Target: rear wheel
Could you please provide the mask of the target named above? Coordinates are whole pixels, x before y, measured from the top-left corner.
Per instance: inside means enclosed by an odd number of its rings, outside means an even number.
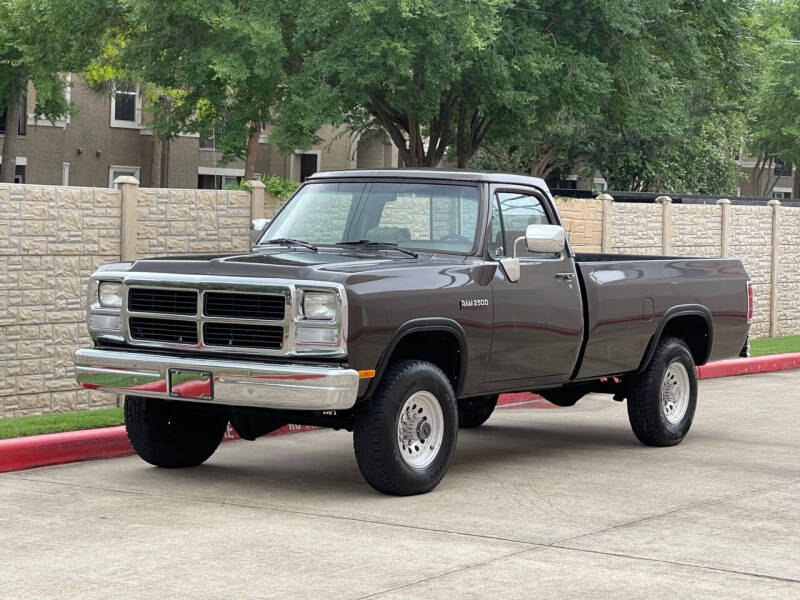
[[[642,443],[653,446],[671,446],[680,443],[687,434],[692,424],[697,401],[697,373],[693,358],[687,346],[682,340],[670,337],[660,340],[650,363],[643,372],[635,376],[629,386],[627,406],[630,424],[635,435]]]
[[[448,379],[438,367],[425,361],[403,360],[389,366],[373,397],[357,413],[354,428],[354,449],[359,468],[366,481],[379,492],[395,495],[411,495],[425,493],[436,487],[448,469],[453,457],[457,439],[458,415],[453,389]]]
[[[192,467],[201,464],[212,455],[222,440],[228,421],[227,415],[217,409],[200,404],[132,396],[127,396],[124,405],[125,424],[129,440],[140,457],[149,463],[159,467],[174,468]]]
[[[458,407],[459,427],[464,428],[474,428],[483,424],[494,412],[498,399],[498,395],[491,395],[479,397],[462,399],[458,401]]]

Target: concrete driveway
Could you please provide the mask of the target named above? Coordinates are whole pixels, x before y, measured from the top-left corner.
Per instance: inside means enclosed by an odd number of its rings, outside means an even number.
[[[385,497],[371,490],[358,474],[349,433],[326,431],[225,444],[205,466],[183,471],[158,470],[133,457],[0,475],[0,597],[7,598],[488,598],[648,597],[800,598],[800,371],[701,381],[701,398],[692,432],[682,445],[661,450],[638,445],[628,426],[624,405],[596,395],[569,409],[500,408],[482,429],[461,432],[455,461],[441,485],[429,495],[406,498]]]

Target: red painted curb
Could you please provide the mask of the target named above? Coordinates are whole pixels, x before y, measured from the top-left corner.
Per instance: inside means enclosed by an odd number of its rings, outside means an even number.
[[[81,461],[130,455],[135,453],[127,438],[124,426],[94,429],[0,440],[0,473]],[[707,364],[698,368],[699,379],[704,379],[778,371],[800,368],[800,353],[788,353],[753,358],[725,360]],[[501,394],[498,400],[498,406],[512,407],[516,405],[524,405],[537,408],[557,408],[535,394],[527,393]],[[318,428],[309,426],[287,425],[269,434],[270,436],[309,431]],[[240,439],[234,429],[229,425],[224,438],[225,441]]]
[[[41,466],[53,465],[99,458],[110,458],[132,454],[133,450],[128,441],[124,426],[86,430],[33,436],[0,440],[0,472],[15,471]]]
[[[721,377],[781,371],[800,368],[800,353],[786,353],[757,357],[733,359],[714,362],[698,367],[698,375],[700,379],[716,378]]]

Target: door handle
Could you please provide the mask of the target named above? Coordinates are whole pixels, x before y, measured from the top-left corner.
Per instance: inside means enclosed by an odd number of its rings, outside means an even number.
[[[564,272],[560,273],[556,273],[554,276],[555,279],[557,279],[569,281],[573,280],[575,276],[575,274],[570,272]]]

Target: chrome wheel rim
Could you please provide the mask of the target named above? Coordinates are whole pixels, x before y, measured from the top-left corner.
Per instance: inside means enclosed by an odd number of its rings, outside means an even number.
[[[438,455],[441,446],[444,433],[444,421],[443,412],[437,398],[431,393],[427,391],[418,391],[411,395],[405,402],[399,415],[397,429],[397,436],[399,451],[405,463],[415,469],[422,469],[430,465]]]
[[[690,378],[687,368],[680,362],[676,361],[671,363],[665,371],[661,387],[661,403],[663,415],[668,422],[674,424],[680,422],[685,416],[688,409],[691,392]]]

